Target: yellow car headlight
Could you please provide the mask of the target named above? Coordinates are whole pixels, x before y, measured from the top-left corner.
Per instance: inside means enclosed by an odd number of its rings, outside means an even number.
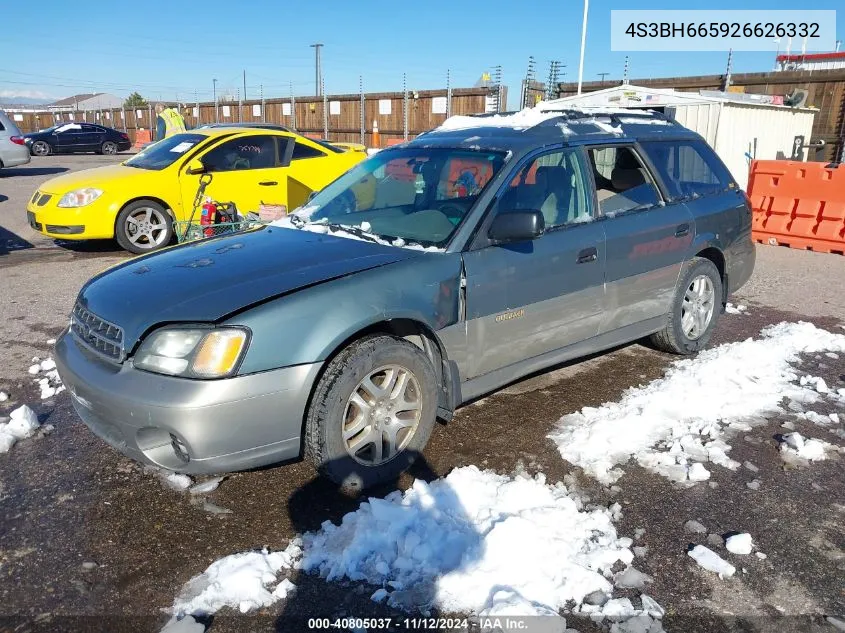
[[[94,201],[103,194],[102,190],[94,188],[82,188],[64,194],[57,204],[58,207],[73,208],[86,206]]]
[[[219,378],[229,376],[235,372],[248,345],[249,337],[248,330],[235,327],[207,328],[184,326],[168,326],[155,331],[144,340],[134,358],[134,364],[136,368],[157,373],[194,378]]]

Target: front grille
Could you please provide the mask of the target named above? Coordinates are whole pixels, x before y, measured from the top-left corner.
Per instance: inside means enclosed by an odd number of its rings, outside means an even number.
[[[36,190],[31,199],[31,202],[34,204],[39,196],[40,195],[40,191]]]
[[[110,360],[120,362],[124,361],[123,340],[123,332],[121,328],[102,319],[84,308],[81,304],[77,303],[74,308],[71,323],[71,329],[76,338],[89,349]]]
[[[43,194],[37,204],[39,206],[43,206],[47,204],[53,195],[49,194]]]

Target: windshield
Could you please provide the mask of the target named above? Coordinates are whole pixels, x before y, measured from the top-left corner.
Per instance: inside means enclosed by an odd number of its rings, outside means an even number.
[[[374,236],[400,247],[410,242],[425,246],[443,248],[486,187],[505,162],[506,153],[460,149],[414,147],[380,152],[360,163],[316,195],[306,206],[295,213],[294,223],[303,226],[318,224],[354,229],[352,233],[360,237]]]
[[[124,163],[127,166],[151,170],[161,170],[169,166],[181,157],[189,150],[209,137],[200,134],[184,133],[168,137],[149,146]]]

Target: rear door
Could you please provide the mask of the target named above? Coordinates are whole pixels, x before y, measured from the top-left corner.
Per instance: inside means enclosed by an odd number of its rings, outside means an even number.
[[[595,336],[598,332],[604,305],[604,275],[606,252],[603,223],[595,221],[595,207],[584,152],[579,148],[562,148],[523,161],[499,193],[491,216],[482,227],[483,235],[495,215],[517,210],[536,209],[543,213],[547,228],[546,233],[534,241],[490,246],[482,236],[464,256],[467,283],[466,296],[468,345],[471,351],[468,377],[472,378]]]
[[[285,199],[283,170],[279,166],[277,139],[284,138],[271,134],[248,134],[229,139],[196,156],[201,160],[212,180],[204,193],[217,202],[234,202],[239,212],[243,215],[258,211],[261,203],[271,203]],[[183,209],[190,214],[199,184],[199,175],[187,174],[183,167],[179,175]]]
[[[90,143],[90,150],[95,151],[100,150],[104,141],[106,140],[107,132],[105,128],[97,125],[89,125],[87,126],[83,125],[83,130],[89,131],[90,137],[86,139],[86,142]]]
[[[692,242],[694,227],[692,215],[684,204],[665,198],[651,172],[632,143],[587,147],[596,185],[597,199],[607,241],[606,310],[599,332],[604,333],[665,316],[670,306],[680,270]]]

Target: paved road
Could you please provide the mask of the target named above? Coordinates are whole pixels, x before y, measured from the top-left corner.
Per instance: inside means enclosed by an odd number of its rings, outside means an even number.
[[[47,356],[47,340],[60,332],[79,286],[92,274],[127,257],[109,243],[72,250],[36,236],[26,225],[22,208],[36,185],[49,176],[43,170],[72,169],[114,161],[104,157],[50,158],[34,161],[30,168],[0,173],[0,229],[31,246],[0,254],[0,340],[0,390],[11,391],[14,401],[0,405],[0,416],[17,403],[28,401],[55,431],[43,438],[24,441],[0,458],[0,616],[18,616],[39,621],[20,630],[35,630],[157,630],[181,585],[220,556],[258,547],[283,548],[295,533],[318,528],[324,520],[337,521],[358,503],[340,495],[302,463],[232,475],[209,499],[232,514],[210,514],[184,494],[165,489],[157,478],[106,447],[75,419],[66,393],[41,403],[26,369],[32,356]],[[732,458],[759,464],[765,485],[756,492],[745,487],[752,476],[716,468],[712,475],[719,488],[704,485],[683,489],[636,467],[628,467],[618,494],[599,486],[562,460],[546,436],[561,415],[618,398],[626,388],[660,377],[672,358],[637,344],[515,384],[462,410],[449,425],[438,425],[415,475],[427,479],[444,475],[457,466],[473,464],[510,474],[520,467],[545,473],[552,482],[574,473],[597,504],[622,503],[621,535],[632,535],[636,528],[645,528],[649,553],[637,567],[656,578],[648,592],[668,611],[664,624],[668,631],[736,630],[731,615],[747,617],[750,630],[808,629],[808,621],[772,621],[774,615],[845,614],[842,579],[845,575],[845,461],[833,459],[802,470],[785,469],[776,454],[777,419],[746,434],[748,441],[734,440]],[[748,316],[725,315],[715,343],[744,339],[770,323],[807,318],[830,329],[845,321],[845,258],[760,246],[757,274],[740,296],[751,303]],[[217,616],[211,631],[305,631],[307,617],[342,615],[360,617],[390,612],[368,600],[373,589],[301,575],[295,596],[246,623],[230,613]],[[769,559],[748,561],[747,572],[726,583],[696,568],[686,555],[687,544],[697,541],[683,530],[685,520],[697,518],[715,533],[741,528],[750,532]],[[828,360],[826,368],[811,359],[804,368],[838,386],[845,386],[845,359]],[[408,487],[407,476],[375,493]],[[594,629],[589,622],[572,622],[581,632]],[[99,567],[87,572],[81,564],[91,560]]]

